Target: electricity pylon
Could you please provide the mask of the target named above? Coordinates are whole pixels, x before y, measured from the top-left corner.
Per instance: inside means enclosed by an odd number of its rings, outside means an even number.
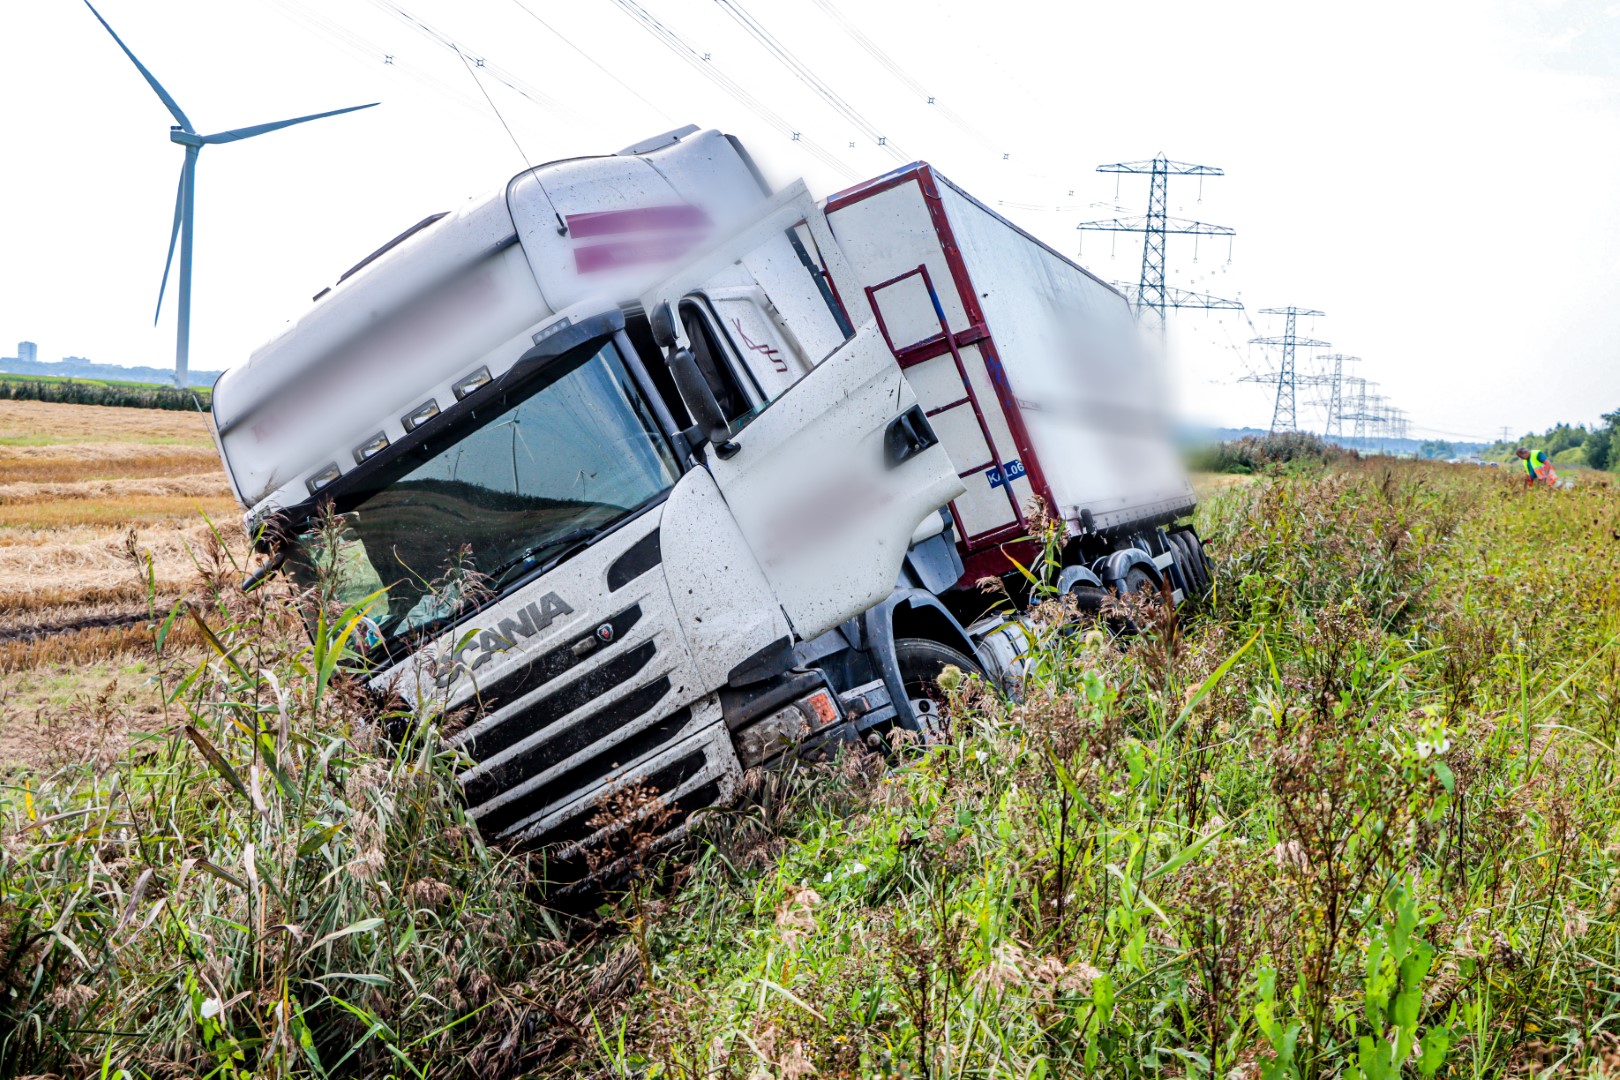
[[[1312,381],[1325,381],[1329,388],[1328,412],[1324,433],[1325,438],[1344,437],[1343,422],[1346,418],[1344,413],[1342,389],[1344,364],[1358,362],[1361,358],[1337,353],[1318,356],[1320,360],[1333,362],[1333,375],[1316,377]]]
[[[1328,342],[1298,337],[1296,333],[1296,316],[1320,316],[1325,314],[1319,310],[1298,308],[1291,305],[1284,308],[1261,309],[1261,314],[1281,314],[1286,316],[1285,330],[1282,336],[1257,337],[1250,340],[1252,344],[1282,346],[1282,364],[1275,374],[1247,376],[1242,381],[1276,384],[1277,390],[1270,432],[1297,430],[1295,354],[1297,347],[1324,348],[1329,346]]]
[[[1234,236],[1236,231],[1228,227],[1171,217],[1167,213],[1167,184],[1170,175],[1223,176],[1223,170],[1215,167],[1170,161],[1162,153],[1149,161],[1123,162],[1100,166],[1097,171],[1105,173],[1149,175],[1150,179],[1148,212],[1145,216],[1081,222],[1076,229],[1087,231],[1144,233],[1144,244],[1140,282],[1133,288],[1126,285],[1123,289],[1135,305],[1140,324],[1163,340],[1166,333],[1166,308],[1192,308],[1242,310],[1242,303],[1168,287],[1165,282],[1166,239],[1169,234],[1190,235]]]

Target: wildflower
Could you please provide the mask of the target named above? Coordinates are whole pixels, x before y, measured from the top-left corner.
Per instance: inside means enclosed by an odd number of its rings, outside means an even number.
[[[1016,943],[1004,942],[994,947],[989,964],[974,975],[973,981],[998,992],[1010,986],[1018,985],[1025,981],[1025,953]]]
[[[802,1042],[795,1040],[789,1053],[779,1064],[781,1080],[800,1080],[804,1077],[814,1075],[816,1071],[806,1052]]]
[[[436,908],[453,893],[451,887],[442,882],[429,878],[423,878],[409,884],[404,890],[407,901],[415,908]]]
[[[775,923],[784,946],[791,949],[797,947],[800,938],[814,934],[818,929],[813,913],[813,908],[822,901],[818,893],[807,887],[790,886],[787,897],[776,908]]]
[[[1058,981],[1059,988],[1072,993],[1090,994],[1093,982],[1103,974],[1100,970],[1085,962],[1076,962]]]
[[[1277,844],[1272,851],[1273,860],[1278,867],[1284,869],[1295,869],[1303,871],[1309,868],[1309,859],[1302,845],[1296,840],[1288,840]]]

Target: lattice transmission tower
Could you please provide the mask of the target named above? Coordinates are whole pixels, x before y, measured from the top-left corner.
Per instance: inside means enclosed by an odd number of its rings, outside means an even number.
[[[1166,334],[1166,308],[1193,308],[1242,311],[1242,303],[1177,288],[1166,285],[1166,243],[1168,235],[1220,236],[1233,237],[1236,231],[1228,227],[1168,216],[1167,209],[1169,176],[1224,176],[1221,168],[1173,161],[1161,154],[1148,161],[1122,162],[1099,166],[1098,173],[1139,174],[1150,176],[1148,211],[1145,216],[1081,222],[1076,228],[1082,231],[1143,233],[1144,241],[1140,283],[1121,286],[1134,303],[1140,325],[1163,341]]]
[[[1344,364],[1359,362],[1360,358],[1337,353],[1318,356],[1319,360],[1332,362],[1333,366],[1332,374],[1316,377],[1313,381],[1325,382],[1329,389],[1328,408],[1324,432],[1326,438],[1344,438],[1344,420],[1349,419],[1345,410],[1345,400],[1342,390],[1344,381]]]
[[[1284,335],[1252,338],[1250,343],[1271,346],[1282,346],[1282,356],[1280,368],[1273,374],[1247,376],[1242,381],[1276,384],[1277,390],[1270,429],[1272,433],[1297,430],[1296,390],[1297,384],[1295,359],[1297,347],[1326,348],[1329,342],[1297,337],[1297,316],[1323,316],[1319,310],[1290,307],[1261,309],[1261,314],[1280,314],[1286,317]]]

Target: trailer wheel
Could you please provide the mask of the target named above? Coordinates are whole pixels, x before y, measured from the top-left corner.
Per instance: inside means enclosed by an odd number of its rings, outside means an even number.
[[[1189,585],[1189,598],[1203,595],[1207,590],[1209,581],[1205,567],[1201,565],[1201,560],[1195,544],[1186,533],[1171,533],[1169,537],[1178,557],[1176,561]]]
[[[932,735],[943,735],[947,729],[946,694],[939,687],[938,680],[948,666],[955,666],[965,675],[987,679],[978,661],[959,650],[930,639],[920,638],[900,638],[895,641],[895,657],[914,719],[923,731]]]
[[[1159,580],[1142,565],[1132,565],[1127,572],[1120,589],[1121,594],[1135,594],[1145,591],[1157,593],[1159,589]]]
[[[1159,578],[1141,565],[1132,565],[1114,593],[1120,597],[1146,594],[1162,605],[1164,601]],[[1140,633],[1142,629],[1137,620],[1128,610],[1117,608],[1106,615],[1106,626],[1116,639],[1123,639]]]
[[[1213,583],[1213,571],[1201,542],[1196,535],[1189,531],[1176,534],[1185,548],[1194,571],[1200,582],[1200,595],[1207,594]]]

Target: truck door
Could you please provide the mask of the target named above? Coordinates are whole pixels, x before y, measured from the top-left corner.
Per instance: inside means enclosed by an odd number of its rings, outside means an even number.
[[[956,469],[936,437],[875,323],[868,320],[841,346],[736,428],[725,456],[711,448],[706,464],[798,636],[811,639],[882,600],[895,587],[911,537],[922,521],[964,491]],[[768,206],[755,231],[738,234],[729,253],[712,251],[698,260],[711,268],[729,267],[766,237],[814,216],[820,243],[833,243],[818,210],[798,184]],[[702,284],[689,272],[680,272],[642,300],[649,312],[662,302],[674,306]]]

